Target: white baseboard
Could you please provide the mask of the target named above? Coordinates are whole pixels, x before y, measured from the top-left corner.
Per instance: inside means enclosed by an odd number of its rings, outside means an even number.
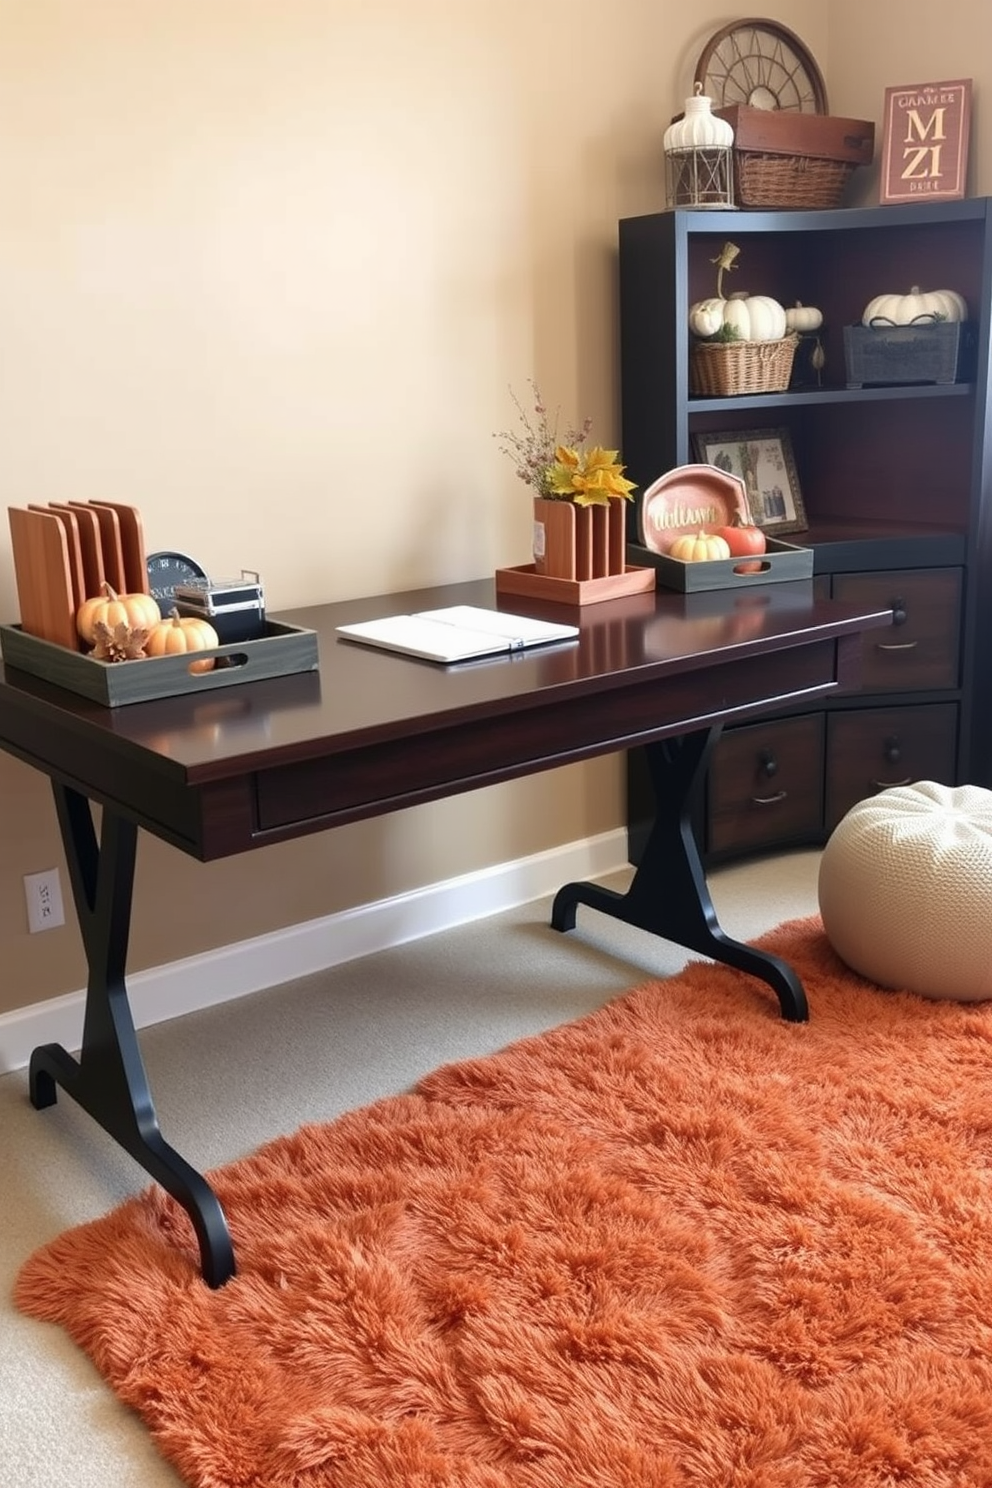
[[[129,976],[129,998],[135,1025],[139,1028],[215,1005],[493,914],[553,893],[564,883],[603,876],[627,867],[627,832],[619,829],[601,836],[567,844],[536,855],[430,885],[407,894],[369,904]],[[54,1042],[74,1051],[80,1045],[85,993],[81,990],[0,1015],[0,1074],[25,1067],[35,1046]]]

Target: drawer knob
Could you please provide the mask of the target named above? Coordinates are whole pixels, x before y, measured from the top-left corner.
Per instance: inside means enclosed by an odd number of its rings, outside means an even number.
[[[908,618],[907,608],[904,599],[898,597],[891,600],[891,606],[893,613],[892,625],[899,626],[905,624]]]
[[[887,736],[883,742],[882,754],[887,764],[894,765],[900,762],[902,755],[901,743],[898,736]],[[912,776],[896,780],[883,780],[873,779],[870,783],[875,790],[881,790],[895,786],[904,786],[912,783]]]
[[[772,749],[764,749],[759,756],[759,763],[760,773],[770,780],[778,773],[779,765]]]

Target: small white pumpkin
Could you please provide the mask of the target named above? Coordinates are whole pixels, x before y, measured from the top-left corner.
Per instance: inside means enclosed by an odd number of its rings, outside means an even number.
[[[768,296],[750,296],[740,290],[726,299],[715,297],[696,302],[689,310],[689,326],[693,334],[706,339],[727,331],[737,334],[731,338],[749,341],[771,341],[781,339],[786,333],[786,312],[780,303]]]
[[[727,302],[723,299],[714,297],[698,301],[690,307],[688,317],[689,330],[696,336],[705,339],[717,335],[724,325],[724,310]]]
[[[925,292],[915,285],[906,295],[884,294],[871,299],[865,309],[862,318],[862,324],[867,327],[875,326],[925,324],[944,322],[965,322],[968,316],[968,307],[963,297],[955,291],[945,289]]]
[[[803,332],[811,332],[820,328],[823,323],[823,315],[821,310],[815,307],[804,305],[798,301],[794,305],[786,310],[786,326],[788,331]]]

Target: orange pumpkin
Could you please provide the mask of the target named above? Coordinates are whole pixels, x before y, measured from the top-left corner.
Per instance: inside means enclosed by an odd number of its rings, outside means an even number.
[[[95,645],[95,625],[102,621],[112,632],[121,622],[131,629],[150,629],[160,622],[161,616],[158,604],[151,595],[143,593],[128,593],[119,595],[106,580],[101,587],[101,595],[85,600],[77,611],[76,622],[78,634],[90,646]]]
[[[194,652],[215,648],[220,644],[217,632],[208,622],[197,617],[184,617],[174,608],[169,618],[158,622],[151,631],[145,646],[146,654],[151,657]],[[213,657],[191,663],[189,670],[193,672],[204,672],[213,669],[215,662]]]
[[[727,542],[731,555],[743,557],[765,553],[767,546],[765,533],[760,527],[749,521],[745,521],[739,513],[735,513],[729,524],[715,529],[720,536]]]

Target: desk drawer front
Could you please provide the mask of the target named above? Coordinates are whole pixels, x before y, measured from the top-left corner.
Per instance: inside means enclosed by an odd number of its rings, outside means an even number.
[[[962,582],[959,568],[838,575],[833,580],[833,598],[893,610],[892,629],[865,634],[862,685],[863,691],[914,690],[957,687]]]
[[[747,657],[685,674],[674,688],[656,679],[609,691],[563,697],[555,708],[493,716],[396,740],[387,740],[333,755],[265,771],[256,776],[257,830],[264,835],[286,828],[316,830],[345,821],[359,819],[657,739],[725,719],[762,701],[774,706],[836,686],[839,651],[844,652],[848,642],[828,640],[766,656]]]
[[[830,832],[856,802],[889,786],[927,779],[949,784],[955,783],[958,708],[954,703],[838,712],[828,718],[827,747],[826,826]]]
[[[709,774],[707,847],[714,854],[759,849],[768,845],[817,837],[822,823],[822,784],[824,760],[824,715],[817,714],[736,728],[725,733],[714,750]]]

